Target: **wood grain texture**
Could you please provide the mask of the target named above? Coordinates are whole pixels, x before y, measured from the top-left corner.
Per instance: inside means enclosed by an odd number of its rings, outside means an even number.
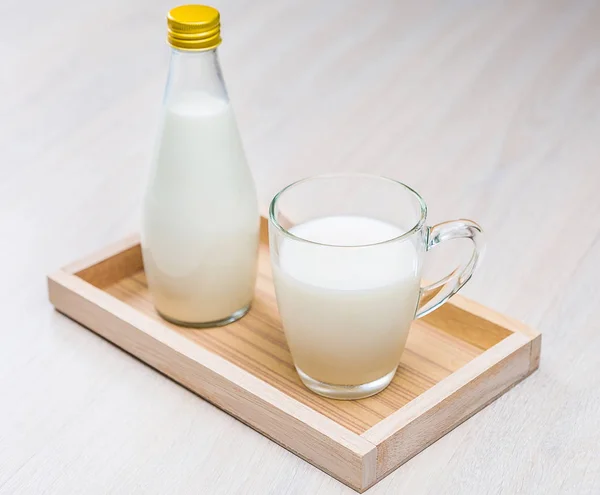
[[[472,415],[537,368],[539,359],[532,350],[533,341],[541,337],[536,331],[505,317],[505,327],[497,324],[503,317],[462,297],[457,308],[450,302],[438,309],[434,318],[427,317],[413,323],[402,361],[391,384],[383,391],[369,398],[355,401],[336,401],[317,396],[302,385],[295,371],[278,314],[270,266],[267,223],[262,219],[256,294],[251,311],[242,319],[224,327],[199,330],[175,326],[163,320],[153,306],[141,260],[141,251],[133,236],[48,277],[49,298],[57,309],[231,414],[361,493]],[[471,305],[473,314],[466,310]]]
[[[464,295],[543,331],[543,361],[536,373],[371,488],[368,494],[408,493],[412,495],[530,494],[595,495],[600,491],[600,331],[600,194],[600,139],[600,5],[593,0],[377,1],[368,4],[354,0],[320,2],[216,0],[224,21],[221,61],[263,206],[277,190],[294,179],[319,172],[358,171],[389,175],[410,184],[427,199],[431,223],[464,216],[479,221],[487,233],[488,249],[480,270],[464,290]],[[43,275],[138,230],[139,211],[167,68],[163,14],[173,2],[165,0],[41,1],[0,1],[0,34],[2,110],[0,114],[0,249],[2,326],[0,336],[0,494],[126,493],[131,494],[352,494],[352,490],[312,466],[51,310]],[[433,271],[445,272],[455,259],[450,247],[427,255]]]
[[[238,322],[223,329],[217,328],[200,332],[171,325],[169,327],[204,347],[224,357],[249,372],[351,430],[360,434],[416,397],[481,353],[483,348],[463,341],[426,323],[417,322],[413,326],[401,364],[399,373],[384,393],[358,401],[332,401],[313,394],[303,386],[296,372],[281,328],[270,271],[267,246],[263,244],[260,251],[259,272],[256,300],[249,315]],[[143,271],[121,280],[106,288],[106,292],[163,324],[163,320],[154,309]],[[487,337],[481,331],[482,347]],[[118,268],[122,263],[117,259],[114,265]]]

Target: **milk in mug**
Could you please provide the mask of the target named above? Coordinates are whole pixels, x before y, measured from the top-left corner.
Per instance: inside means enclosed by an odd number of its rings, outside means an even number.
[[[295,364],[299,371],[318,381],[335,385],[360,385],[376,380],[395,370],[405,346],[410,324],[414,318],[419,298],[421,268],[418,247],[409,240],[361,247],[338,247],[374,244],[401,236],[405,231],[391,224],[371,218],[352,216],[332,216],[312,220],[292,227],[289,232],[298,237],[327,245],[284,239],[279,246],[278,260],[273,266],[277,300],[286,336]]]

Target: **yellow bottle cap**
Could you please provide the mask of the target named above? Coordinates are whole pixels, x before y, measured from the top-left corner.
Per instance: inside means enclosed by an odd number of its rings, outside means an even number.
[[[185,50],[192,50],[197,51],[214,49],[221,43],[220,28],[220,13],[214,8],[209,6],[199,5],[184,5],[173,8],[169,12],[167,18],[168,34],[167,38],[170,45],[178,49]]]

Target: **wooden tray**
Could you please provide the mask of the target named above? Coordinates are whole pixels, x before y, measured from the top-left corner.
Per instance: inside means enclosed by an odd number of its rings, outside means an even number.
[[[391,385],[379,395],[357,401],[338,401],[323,398],[312,393],[302,385],[295,371],[281,328],[271,278],[266,223],[263,219],[256,300],[250,313],[238,322],[225,327],[203,330],[181,328],[165,322],[154,311],[146,283],[138,237],[132,237],[71,265],[49,276],[49,297],[57,309],[356,490],[362,492],[485,406],[535,370],[539,363],[541,336],[531,328],[457,295],[441,308],[413,324],[400,367]]]

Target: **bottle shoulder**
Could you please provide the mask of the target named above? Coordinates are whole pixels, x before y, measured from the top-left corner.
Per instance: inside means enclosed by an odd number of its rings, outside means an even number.
[[[201,181],[214,184],[224,181],[232,181],[236,183],[251,182],[252,178],[247,163],[245,153],[234,114],[228,101],[217,98],[202,93],[188,94],[180,98],[169,101],[165,108],[157,137],[152,166],[151,181],[155,186],[165,182],[193,183]]]

